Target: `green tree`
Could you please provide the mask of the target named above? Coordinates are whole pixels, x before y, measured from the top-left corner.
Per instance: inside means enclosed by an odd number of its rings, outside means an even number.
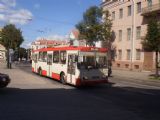
[[[27,49],[21,47],[20,49],[19,47],[19,57],[20,59],[25,58],[27,59]]]
[[[152,15],[149,20],[147,31],[147,33],[143,42],[142,43],[144,50],[147,51],[155,52],[156,54],[155,58],[156,62],[156,76],[158,76],[158,54],[160,51],[160,25],[158,21],[158,19],[156,15]]]
[[[10,24],[8,25],[7,25],[3,27],[1,32],[0,35],[1,36],[0,43],[1,44],[7,49],[7,66],[8,68],[11,67],[9,63],[9,49],[13,49],[14,50],[19,47],[20,47],[20,46],[24,40],[22,34],[21,30],[16,28],[15,25],[11,24]]]
[[[102,26],[101,27],[102,17],[102,9],[96,6],[93,6],[88,9],[86,11],[83,15],[83,20],[76,25],[76,27],[79,31],[80,32],[79,39],[85,39],[88,45],[94,46],[95,42],[100,40],[100,34],[102,33],[100,33]]]
[[[110,15],[108,11],[102,11],[102,9],[96,6],[93,6],[86,10],[86,11],[83,16],[83,20],[79,23],[76,26],[76,27],[80,32],[79,39],[83,39],[87,40],[87,44],[90,45],[94,45],[95,42],[99,41],[103,41],[103,47],[107,47],[111,46],[111,44],[113,40],[113,31],[111,30],[112,28],[112,20],[110,19]],[[102,18],[102,15],[104,15],[104,18]]]
[[[104,15],[102,24],[101,25],[102,27],[100,33],[101,33],[100,38],[101,41],[103,41],[103,46],[101,47],[107,47],[108,51],[108,57],[111,62],[112,57],[111,59],[111,50],[112,42],[113,42],[115,38],[114,33],[112,30],[112,19],[111,21],[109,11],[103,11],[103,15]]]
[[[15,25],[11,24],[7,25],[3,27],[0,35],[1,35],[0,43],[7,49],[14,49],[14,50],[20,46],[24,40],[22,34],[21,30],[16,28]]]

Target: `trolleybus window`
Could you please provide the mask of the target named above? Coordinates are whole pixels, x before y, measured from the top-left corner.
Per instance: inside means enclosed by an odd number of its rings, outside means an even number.
[[[48,54],[47,60],[47,64],[50,65],[52,65],[52,54]]]
[[[60,58],[61,64],[66,64],[66,51],[61,51],[60,54]]]
[[[39,61],[42,62],[47,62],[47,52],[39,52]]]
[[[32,59],[36,64],[37,62],[37,54],[32,54]]]
[[[107,60],[105,56],[100,56],[95,58],[94,56],[82,56],[84,57],[80,56],[78,57],[80,57],[78,61],[78,68],[86,68],[84,69],[89,68],[102,68],[107,67]]]
[[[54,51],[53,54],[53,61],[54,63],[58,63],[59,61],[59,51]]]

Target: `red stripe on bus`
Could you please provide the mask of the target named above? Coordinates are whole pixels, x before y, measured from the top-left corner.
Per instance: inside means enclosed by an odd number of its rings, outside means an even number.
[[[56,73],[53,73],[52,71],[52,78],[59,80],[60,80],[60,75]]]
[[[34,52],[38,52],[39,50],[39,52],[50,51],[56,51],[60,50],[62,51],[65,50],[63,51],[68,50],[74,50],[87,51],[85,52],[89,51],[87,52],[96,50],[100,52],[107,52],[107,49],[106,48],[102,48],[90,47],[78,47],[71,46],[67,47],[62,47],[48,48],[44,48],[32,51]]]
[[[47,76],[47,71],[43,70],[42,69],[42,74],[43,76]]]
[[[89,80],[83,81],[79,78],[77,78],[76,81],[76,86],[87,85],[93,85],[105,83],[108,83],[108,79],[104,80]]]
[[[34,68],[32,66],[32,72],[34,72]]]

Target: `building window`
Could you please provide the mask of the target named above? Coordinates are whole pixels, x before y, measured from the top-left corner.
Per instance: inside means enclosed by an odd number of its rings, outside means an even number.
[[[122,60],[122,50],[118,50],[118,60]]]
[[[127,60],[130,60],[131,58],[131,50],[129,48],[127,51]]]
[[[141,58],[141,50],[140,49],[136,49],[136,60],[140,60]]]
[[[148,7],[151,7],[152,5],[152,0],[147,0],[148,4]]]
[[[119,30],[119,41],[122,41],[122,30]]]
[[[132,5],[128,6],[128,16],[131,16],[132,13],[131,6]]]
[[[131,40],[131,28],[128,28],[127,31],[127,39],[128,41]]]
[[[139,39],[140,39],[141,35],[141,26],[138,26],[136,29],[136,38]]]
[[[138,2],[137,5],[137,13],[140,13],[141,11],[141,2]]]
[[[112,20],[115,20],[115,11],[113,11],[112,14]]]
[[[119,19],[122,19],[123,17],[123,9],[119,9]]]

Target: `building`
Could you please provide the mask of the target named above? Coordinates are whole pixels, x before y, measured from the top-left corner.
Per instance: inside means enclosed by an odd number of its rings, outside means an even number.
[[[67,41],[62,40],[64,41],[61,40],[52,40],[42,39],[38,39],[40,40],[35,40],[37,41],[32,42],[31,46],[31,50],[36,50],[42,48],[54,47],[59,46],[65,46],[69,45],[69,42]]]
[[[0,62],[4,62],[6,59],[6,50],[4,46],[0,44]]]
[[[155,68],[155,54],[151,52],[144,52],[142,48],[142,44],[141,43],[143,39],[147,32],[147,22],[148,18],[153,12],[157,14],[157,16],[159,16],[160,10],[160,0],[103,0],[101,5],[103,9],[104,10],[108,10],[110,13],[113,24],[112,30],[114,31],[116,37],[112,45],[115,49],[116,53],[115,58],[115,60],[112,65],[114,69],[115,68],[125,69],[132,70],[139,70],[137,71],[146,70],[154,70]]]
[[[0,44],[0,62],[2,62],[6,60],[6,50],[4,46]],[[0,33],[2,29],[0,27]]]
[[[79,34],[80,34],[78,30],[76,29],[75,29],[71,31],[69,35],[69,39],[70,39],[72,45],[77,46],[87,46],[87,44],[86,40],[82,39],[84,40],[79,40]],[[97,41],[99,42],[95,42],[95,46],[98,47],[102,47],[101,41]]]
[[[69,35],[70,43],[71,45],[76,46],[86,46],[86,40],[79,40],[79,34],[80,34],[78,30],[76,29],[75,29],[71,31]]]

